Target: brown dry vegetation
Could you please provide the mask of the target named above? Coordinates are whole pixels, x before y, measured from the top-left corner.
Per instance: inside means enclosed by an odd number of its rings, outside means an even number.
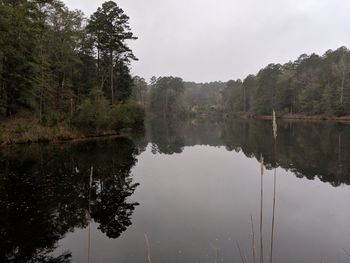
[[[12,144],[38,143],[41,142],[56,142],[90,138],[93,137],[98,137],[118,135],[118,132],[111,130],[106,130],[82,131],[69,125],[69,123],[61,122],[54,125],[41,125],[37,118],[22,115],[15,118],[0,119],[0,146]]]

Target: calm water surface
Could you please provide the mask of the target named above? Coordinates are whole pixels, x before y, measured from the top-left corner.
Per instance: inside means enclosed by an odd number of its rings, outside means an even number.
[[[263,242],[265,263],[269,258],[272,217],[273,187],[273,175],[276,167],[276,203],[274,255],[273,262],[349,262],[350,258],[345,251],[350,251],[350,126],[325,123],[278,123],[278,134],[275,157],[270,121],[240,121],[236,120],[220,122],[204,120],[171,121],[162,119],[148,122],[145,133],[135,134],[133,139],[117,139],[45,146],[39,145],[5,148],[0,153],[0,262],[146,262],[148,251],[145,236],[149,239],[149,252],[154,262],[241,262],[237,243],[248,262],[252,262],[252,241],[251,216],[253,221],[257,259],[259,255],[260,193],[263,179]],[[264,157],[265,171],[261,178],[259,158]]]

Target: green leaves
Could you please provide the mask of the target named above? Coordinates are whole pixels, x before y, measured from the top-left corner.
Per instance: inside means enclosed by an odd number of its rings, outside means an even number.
[[[109,98],[113,102],[126,102],[132,93],[132,80],[129,67],[130,61],[137,59],[127,45],[127,41],[136,39],[131,31],[129,24],[129,18],[119,6],[113,1],[106,2],[87,20],[81,11],[68,9],[61,0],[27,0],[9,1],[1,1],[0,9],[0,115],[13,115],[22,110],[31,111],[36,114],[42,123],[46,115],[55,114],[66,116],[72,116],[77,109],[77,105],[80,105],[79,113],[82,119],[91,119],[95,116],[102,124],[104,111],[109,111]],[[99,103],[97,108],[93,109],[94,103]],[[86,113],[82,113],[82,108],[86,109]],[[84,97],[90,93],[89,99]],[[95,93],[99,89],[100,95]]]
[[[273,108],[280,113],[322,114],[323,115],[339,116],[350,114],[350,52],[346,47],[342,47],[334,51],[329,50],[322,57],[315,54],[307,55],[301,55],[296,61],[287,63],[283,65],[277,64],[271,64],[259,71],[256,76],[250,75],[240,84],[233,81],[228,82],[225,90],[224,88],[222,100],[226,113],[232,113],[242,111],[260,115],[270,114]]]
[[[112,104],[116,101],[123,101],[131,95],[131,87],[132,83],[128,66],[131,60],[137,60],[132,51],[127,45],[127,41],[137,39],[133,34],[129,25],[129,18],[119,6],[114,1],[109,1],[102,4],[102,7],[98,8],[96,12],[92,15],[87,26],[87,30],[94,42],[93,43],[97,50],[98,68],[98,83],[105,90],[110,90],[110,97]]]

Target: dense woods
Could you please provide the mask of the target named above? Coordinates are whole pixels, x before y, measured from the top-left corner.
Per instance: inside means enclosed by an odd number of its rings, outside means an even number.
[[[70,10],[59,0],[18,0],[14,1],[2,0],[0,5],[0,119],[4,120],[0,126],[0,141],[9,140],[13,133],[21,134],[25,133],[38,134],[42,133],[42,127],[66,127],[70,131],[72,127],[85,131],[118,130],[135,126],[143,122],[145,109],[153,116],[189,116],[212,113],[229,116],[242,115],[249,116],[270,115],[273,109],[280,115],[315,115],[336,117],[350,115],[350,51],[344,46],[334,51],[330,50],[321,56],[314,54],[309,55],[303,54],[296,60],[283,64],[269,64],[254,75],[249,75],[243,80],[239,79],[222,82],[198,83],[185,81],[178,77],[154,77],[148,82],[142,77],[130,75],[130,63],[137,59],[127,43],[137,39],[132,32],[129,23],[129,18],[119,6],[113,1],[104,2],[88,19],[80,10]],[[57,132],[50,130],[45,138],[57,137]],[[7,125],[5,121],[16,119],[15,124]],[[24,140],[32,140],[29,134]],[[1,138],[7,133],[7,138]]]
[[[211,111],[217,111],[221,102],[221,92],[225,86],[225,82],[217,82],[201,83],[189,82],[183,81],[181,78],[169,76],[171,77],[152,77],[148,88],[144,88],[143,90],[148,89],[148,108],[150,112],[159,116],[188,116],[192,114],[196,114],[207,113]],[[139,85],[135,85],[136,88]]]
[[[223,103],[226,113],[245,112],[261,115],[270,114],[274,109],[280,113],[299,113],[311,115],[317,115],[321,114],[335,116],[339,116],[350,114],[350,53],[347,48],[342,47],[334,51],[330,50],[321,56],[315,54],[307,55],[301,55],[296,61],[287,63],[283,65],[279,64],[271,64],[260,70],[257,75],[250,75],[243,80],[229,81],[226,87],[223,91]]]
[[[68,9],[60,0],[18,0],[14,1],[2,0],[0,4],[0,116],[13,117],[25,112],[35,117],[41,123],[69,121],[75,124],[90,128],[106,128],[111,122],[111,118],[115,123],[110,128],[121,127],[134,122],[133,116],[136,115],[142,119],[142,110],[130,102],[133,83],[129,67],[131,61],[136,59],[132,51],[128,46],[128,42],[136,39],[129,25],[129,18],[114,1],[105,2],[90,18],[86,18],[81,11]],[[116,120],[120,115],[123,119]]]
[[[249,75],[243,80],[239,79],[226,82],[199,83],[179,81],[181,80],[171,77],[154,79],[150,86],[150,107],[153,112],[164,113],[164,109],[173,113],[176,108],[177,112],[198,113],[214,112],[229,115],[244,114],[251,115],[270,115],[274,108],[280,114],[292,114],[338,116],[350,115],[350,52],[345,46],[334,51],[330,50],[321,56],[314,54],[309,55],[303,54],[296,61],[283,64],[270,64],[261,70],[255,75]],[[172,82],[166,83],[171,79],[177,79],[179,84],[182,88],[175,92]],[[171,101],[172,105],[167,105]]]

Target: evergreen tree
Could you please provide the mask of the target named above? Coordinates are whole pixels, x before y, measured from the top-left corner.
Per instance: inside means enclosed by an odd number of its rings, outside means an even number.
[[[107,91],[107,87],[109,87],[110,93],[110,97],[112,105],[116,101],[122,101],[131,94],[131,84],[132,84],[129,72],[126,65],[132,60],[137,60],[131,49],[127,45],[126,41],[137,39],[131,31],[129,24],[129,18],[119,6],[114,1],[108,1],[103,4],[91,17],[87,28],[89,32],[93,37],[97,51],[98,69],[98,75],[100,87]],[[116,94],[116,89],[119,92]]]

